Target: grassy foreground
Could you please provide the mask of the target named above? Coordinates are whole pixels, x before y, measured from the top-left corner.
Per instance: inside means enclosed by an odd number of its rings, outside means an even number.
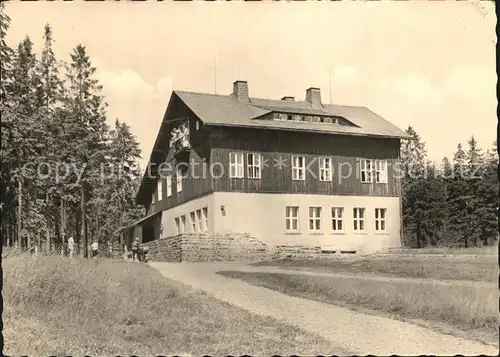
[[[444,280],[457,280],[498,282],[499,276],[499,269],[496,257],[489,258],[479,257],[472,259],[465,259],[458,257],[400,257],[396,256],[365,259],[349,259],[345,260],[325,259],[286,259],[254,263],[255,266],[274,266],[288,269],[305,270],[330,273],[363,274],[370,274],[380,276],[389,276],[409,278],[420,278]]]
[[[107,260],[70,260],[59,257],[35,257],[21,255],[4,258],[4,319],[5,353],[9,355],[53,355],[61,353],[65,355],[171,355],[178,354],[204,355],[235,355],[248,354],[255,355],[290,354],[315,355],[322,353],[338,353],[329,342],[296,328],[272,319],[256,316],[204,294],[189,290],[183,285],[168,280],[147,265]]]
[[[227,271],[218,273],[227,277],[240,279],[253,284],[275,290],[290,295],[329,303],[357,310],[361,308],[380,313],[404,320],[420,320],[437,323],[443,323],[464,333],[469,337],[476,338],[489,342],[498,342],[498,289],[495,284],[457,285],[443,284],[438,281],[421,282],[409,281],[383,281],[366,278],[354,279],[347,277],[331,277],[294,274],[259,273]]]

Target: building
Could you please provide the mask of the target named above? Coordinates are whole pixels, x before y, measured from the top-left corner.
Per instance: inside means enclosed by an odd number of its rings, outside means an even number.
[[[370,251],[401,246],[401,187],[398,167],[401,139],[407,137],[403,131],[365,107],[322,104],[320,88],[306,89],[305,102],[286,96],[279,100],[262,99],[250,97],[247,81],[235,81],[231,95],[218,95],[177,91],[172,93],[136,199],[137,203],[146,207],[147,215],[130,229],[129,239],[136,235],[145,242],[186,232],[247,233],[270,245],[295,245],[318,246],[326,250]]]

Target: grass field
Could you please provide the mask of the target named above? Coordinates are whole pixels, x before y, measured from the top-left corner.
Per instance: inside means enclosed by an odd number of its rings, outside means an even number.
[[[418,320],[430,326],[434,323],[434,327],[447,332],[455,330],[461,335],[493,343],[498,342],[498,289],[495,284],[457,285],[442,284],[438,281],[432,281],[424,283],[372,280],[368,278],[354,279],[347,277],[331,277],[294,274],[264,273],[227,271],[218,273],[224,276],[243,280],[249,283],[275,290],[289,295],[333,304],[357,310],[361,309],[367,312],[404,320]]]
[[[288,269],[351,274],[370,274],[380,276],[389,276],[409,278],[421,278],[443,280],[457,280],[498,282],[499,274],[498,263],[496,257],[484,257],[478,256],[477,258],[443,257],[425,256],[421,255],[417,257],[404,257],[398,256],[363,259],[348,259],[344,260],[326,259],[287,259],[254,263],[255,266],[274,266]]]
[[[4,353],[12,355],[54,355],[59,353],[67,355],[141,355],[176,354],[209,355],[248,354],[254,355],[291,354],[315,355],[321,352],[334,351],[330,343],[318,337],[275,320],[256,316],[199,292],[191,291],[183,285],[167,280],[155,270],[143,264],[104,260],[70,260],[59,257],[34,257],[21,255],[10,256],[3,260],[4,276],[4,328],[5,344]]]

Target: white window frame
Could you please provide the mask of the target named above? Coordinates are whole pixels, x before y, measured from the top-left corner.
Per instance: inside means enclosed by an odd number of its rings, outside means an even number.
[[[191,228],[191,232],[193,233],[197,233],[196,230],[197,225],[196,222],[196,212],[192,211],[194,212],[190,212]]]
[[[248,153],[247,156],[247,176],[248,178],[257,179],[261,179],[262,157],[262,155],[257,153]],[[250,157],[252,162],[250,165]]]
[[[366,231],[366,208],[362,207],[354,207],[353,210],[353,228],[354,232],[358,233],[362,233]],[[360,229],[360,228],[362,224],[363,229]]]
[[[170,175],[169,174],[166,178],[166,193],[167,197],[170,197],[172,194],[172,176]]]
[[[332,163],[332,158],[330,157],[319,157],[319,180],[322,181],[328,182],[332,181],[333,176]]]
[[[387,209],[385,208],[375,208],[375,231],[378,233],[386,233],[387,231]],[[383,229],[381,229],[382,224],[383,225]]]
[[[208,207],[203,207],[202,210],[203,222],[204,222],[203,226],[204,232],[208,232]]]
[[[375,177],[376,183],[384,183],[384,184],[388,183],[388,175],[387,164],[387,160],[375,160]]]
[[[293,155],[291,158],[292,164],[292,180],[296,180],[303,181],[305,180],[305,156],[297,156]]]
[[[203,210],[200,209],[196,210],[196,220],[198,232],[203,232],[202,223],[202,211]]]
[[[333,233],[343,233],[344,231],[344,208],[342,207],[334,206],[336,207],[331,207],[331,215],[332,223],[331,227]],[[341,229],[339,229],[339,224],[340,222]]]
[[[160,177],[157,182],[157,186],[156,190],[157,194],[157,199],[159,203],[163,198],[163,191],[162,182],[162,178]]]
[[[244,157],[243,153],[237,152],[230,152],[229,155],[229,165],[230,169],[229,176],[231,178],[244,178]]]
[[[289,233],[295,233],[300,232],[299,215],[300,210],[298,206],[286,206],[285,209],[285,231]],[[296,224],[296,228],[294,228],[294,221]]]
[[[180,224],[181,229],[181,233],[185,233],[186,231],[186,224],[187,220],[186,215],[182,215],[180,218],[181,226]]]
[[[176,230],[176,234],[180,234],[181,233],[180,224],[180,217],[176,217],[174,218],[175,222]]]
[[[322,207],[318,206],[309,206],[308,211],[309,218],[308,223],[308,228],[310,232],[322,232]],[[311,222],[313,222],[313,228],[311,228]],[[319,228],[317,225],[319,222]]]
[[[369,159],[361,159],[360,162],[360,179],[362,183],[372,183],[373,181],[373,160]]]
[[[177,193],[182,192],[183,188],[182,175],[182,173],[180,169],[177,169],[176,174],[176,191],[179,192]]]

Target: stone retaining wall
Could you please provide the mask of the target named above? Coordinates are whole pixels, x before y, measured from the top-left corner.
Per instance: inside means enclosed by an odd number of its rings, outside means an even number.
[[[152,261],[166,261],[173,262],[188,261],[192,262],[211,261],[220,261],[263,260],[269,258],[266,244],[261,242],[248,234],[210,234],[182,234],[175,236],[162,238],[145,244],[149,247],[148,258]]]

